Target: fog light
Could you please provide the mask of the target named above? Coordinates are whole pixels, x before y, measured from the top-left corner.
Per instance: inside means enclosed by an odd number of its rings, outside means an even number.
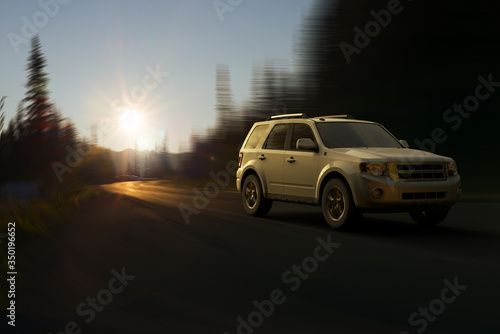
[[[371,193],[373,197],[377,199],[381,199],[384,195],[384,190],[380,188],[374,188]]]

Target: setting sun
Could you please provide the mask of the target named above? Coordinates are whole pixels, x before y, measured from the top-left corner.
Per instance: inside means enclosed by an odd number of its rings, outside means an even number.
[[[135,110],[128,110],[124,112],[120,118],[121,122],[121,125],[124,130],[131,131],[137,130],[141,124],[141,118],[139,112]]]

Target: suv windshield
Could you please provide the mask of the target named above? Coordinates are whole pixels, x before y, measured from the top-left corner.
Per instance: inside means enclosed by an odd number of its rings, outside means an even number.
[[[323,123],[317,123],[316,125],[325,146],[329,148],[341,148],[364,147],[378,147],[401,148],[402,146],[390,133],[378,124],[350,122],[325,122]]]

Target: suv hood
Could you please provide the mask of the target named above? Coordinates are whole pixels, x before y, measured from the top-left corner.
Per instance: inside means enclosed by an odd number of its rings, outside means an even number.
[[[447,161],[452,160],[449,158],[420,150],[400,148],[402,149],[394,148],[336,148],[331,151],[342,153],[372,162],[412,162],[435,161]]]

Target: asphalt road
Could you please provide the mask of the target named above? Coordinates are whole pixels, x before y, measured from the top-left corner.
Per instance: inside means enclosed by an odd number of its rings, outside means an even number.
[[[500,295],[500,204],[458,203],[444,223],[431,229],[414,224],[408,214],[365,215],[364,222],[351,231],[341,232],[330,229],[324,221],[319,207],[276,203],[266,218],[252,218],[244,213],[238,193],[211,188],[213,198],[204,200],[192,189],[158,185],[154,182],[125,182],[104,186],[99,197],[82,205],[77,215],[66,224],[52,228],[47,237],[23,243],[18,249],[18,264],[16,333],[355,333],[499,333]],[[13,329],[2,322],[0,329],[10,333]],[[184,218],[189,211],[189,222]]]

